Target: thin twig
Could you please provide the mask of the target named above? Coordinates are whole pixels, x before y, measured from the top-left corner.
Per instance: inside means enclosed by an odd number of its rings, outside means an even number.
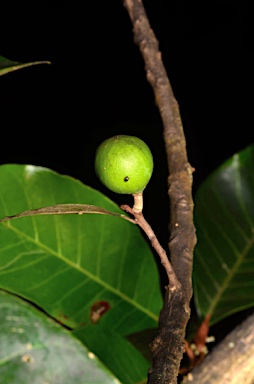
[[[171,234],[169,245],[171,263],[181,288],[171,292],[170,285],[166,291],[164,306],[159,317],[159,334],[153,342],[151,348],[153,355],[153,364],[149,372],[148,384],[176,384],[178,372],[184,349],[185,330],[190,314],[189,304],[192,294],[192,274],[193,252],[196,241],[195,230],[193,222],[192,177],[193,170],[188,162],[186,150],[186,144],[178,104],[174,97],[167,74],[162,61],[157,41],[149,22],[141,0],[125,0],[124,5],[128,12],[133,25],[134,40],[139,47],[145,63],[146,76],[154,91],[156,101],[163,123],[165,144],[168,162],[169,174],[170,220],[170,230]]]
[[[141,211],[137,213],[135,209],[130,207],[127,205],[121,205],[121,209],[125,210],[127,212],[132,214],[135,218],[136,224],[138,224],[146,234],[150,240],[151,244],[158,254],[161,260],[161,262],[165,269],[169,280],[169,287],[170,291],[173,291],[177,289],[180,289],[180,284],[178,281],[170,262],[165,251],[160,244],[153,230],[146,220],[145,219]]]

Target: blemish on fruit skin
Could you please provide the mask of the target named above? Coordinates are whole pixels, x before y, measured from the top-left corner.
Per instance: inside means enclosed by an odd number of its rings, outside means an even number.
[[[129,178],[127,175],[124,179],[125,183],[126,182],[130,179]]]

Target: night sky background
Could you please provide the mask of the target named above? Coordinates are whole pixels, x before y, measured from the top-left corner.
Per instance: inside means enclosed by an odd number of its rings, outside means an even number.
[[[120,0],[84,2],[37,2],[33,4],[22,2],[17,5],[10,2],[1,6],[0,21],[0,55],[15,61],[49,60],[53,64],[31,67],[0,77],[1,119],[1,135],[0,164],[12,163],[41,165],[74,177],[106,194],[117,203],[131,203],[131,197],[112,193],[101,185],[94,173],[94,153],[101,141],[116,134],[126,134],[138,136],[148,144],[154,156],[155,166],[154,173],[145,193],[145,215],[157,234],[163,246],[167,248],[168,234],[169,205],[167,193],[167,167],[164,149],[162,125],[151,88],[146,79],[143,60],[138,48],[133,41],[132,26],[127,12]],[[250,6],[247,1],[235,1],[219,0],[215,1],[147,0],[144,4],[152,27],[159,42],[163,60],[176,98],[179,103],[186,137],[189,162],[195,168],[193,194],[208,174],[234,153],[254,142],[250,81],[251,63],[250,20],[249,22]]]

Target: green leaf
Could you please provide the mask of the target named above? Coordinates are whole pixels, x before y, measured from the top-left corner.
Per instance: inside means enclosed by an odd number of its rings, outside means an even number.
[[[0,223],[6,221],[19,218],[24,217],[39,215],[50,215],[73,214],[80,214],[78,215],[87,214],[106,214],[114,216],[125,219],[131,222],[136,224],[136,222],[130,218],[122,214],[111,212],[102,208],[93,205],[83,204],[57,204],[57,205],[30,210],[11,216],[7,216],[2,219],[0,219]]]
[[[1,56],[0,57],[0,76],[3,75],[7,74],[14,71],[27,67],[36,65],[41,64],[52,64],[48,61],[39,61],[23,63],[15,62]]]
[[[216,323],[229,315],[241,310],[254,306],[254,181],[254,145],[236,154],[209,176],[199,189],[195,198],[195,221],[198,241],[195,249],[193,278],[194,286],[194,296],[199,315],[204,317],[211,313],[211,324]]]
[[[143,330],[133,334],[127,335],[127,340],[145,357],[151,364],[152,362],[152,353],[150,347],[150,346],[154,339],[158,336],[159,330],[158,328],[152,328],[154,329],[149,329]]]
[[[79,384],[95,384],[103,383],[111,384],[120,383],[116,378],[99,360],[96,356],[92,353],[66,330],[24,301],[13,296],[0,291],[0,321],[1,325],[0,330],[0,371],[1,383],[8,384],[42,384],[40,383],[68,384],[72,383]]]
[[[150,247],[143,237],[138,227],[127,221],[108,215],[52,215],[26,217],[0,223],[0,287],[17,294],[35,303],[56,319],[71,328],[94,323],[94,309],[104,303],[106,309],[97,320],[103,328],[125,335],[144,329],[156,327],[158,315],[162,305],[158,272]],[[27,165],[2,165],[0,169],[0,217],[44,206],[73,203],[84,203],[99,206],[110,211],[123,214],[119,207],[99,192],[70,177],[63,176],[44,168]]]
[[[105,364],[118,379],[125,384],[133,384],[143,382],[147,382],[148,371],[150,364],[133,346],[130,342],[121,336],[109,330],[104,330],[98,326],[91,325],[74,331],[73,333]]]

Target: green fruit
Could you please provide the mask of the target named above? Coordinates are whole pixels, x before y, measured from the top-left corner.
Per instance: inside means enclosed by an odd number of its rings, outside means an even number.
[[[149,148],[141,139],[133,136],[119,135],[108,139],[101,143],[96,152],[95,165],[95,171],[100,180],[106,187],[115,192],[122,194],[135,194],[143,191],[151,177],[153,169],[153,158]]]

